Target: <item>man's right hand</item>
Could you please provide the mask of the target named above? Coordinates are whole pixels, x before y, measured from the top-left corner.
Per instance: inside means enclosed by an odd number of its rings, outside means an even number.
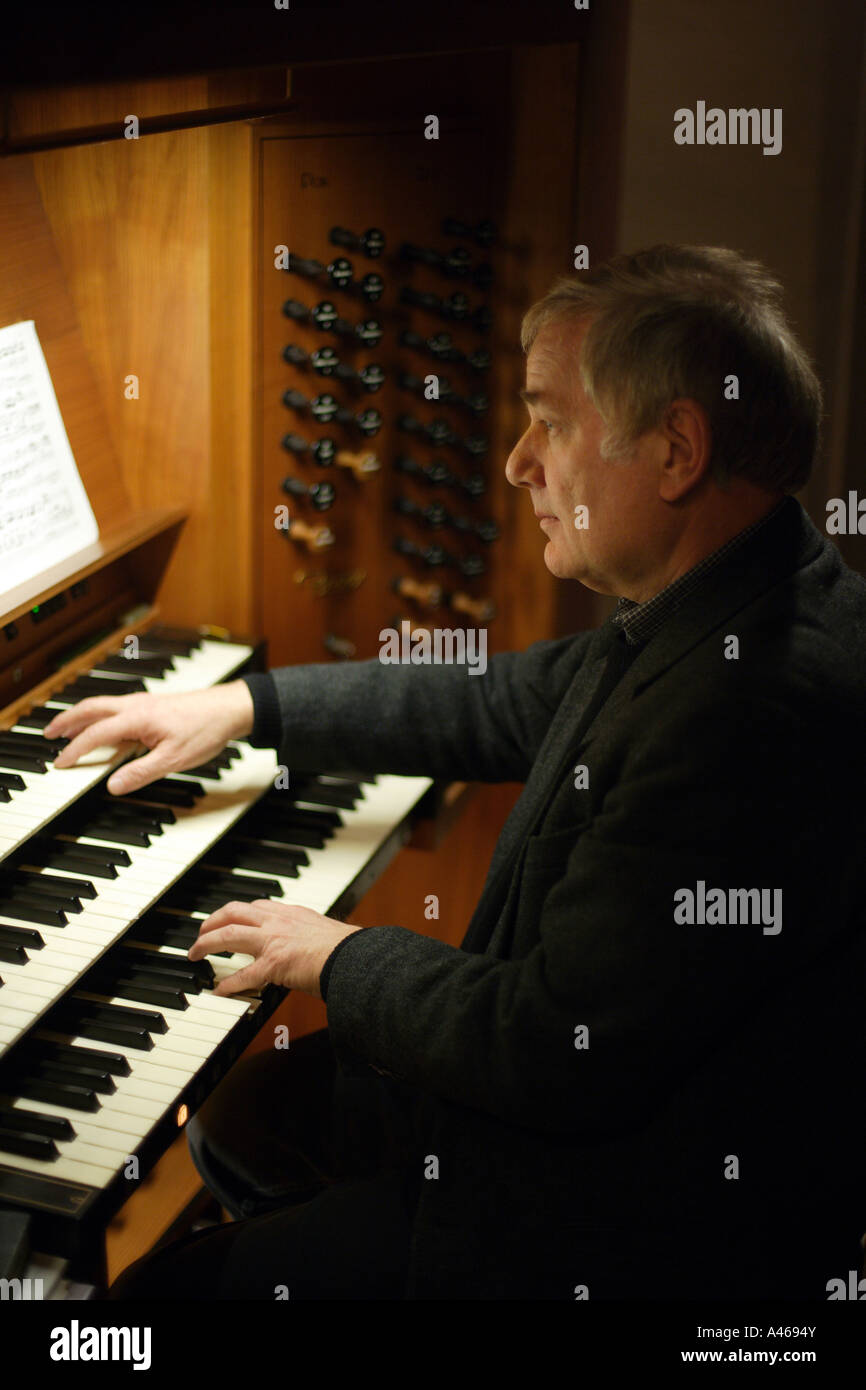
[[[121,766],[107,781],[108,792],[120,794],[136,790],[167,774],[195,767],[219,753],[230,739],[244,737],[252,731],[254,719],[252,696],[245,681],[238,680],[204,690],[174,695],[141,693],[115,697],[88,698],[58,714],[44,730],[45,736],[71,739],[52,764],[57,768],[69,767],[95,748],[131,743],[144,745],[150,751]]]

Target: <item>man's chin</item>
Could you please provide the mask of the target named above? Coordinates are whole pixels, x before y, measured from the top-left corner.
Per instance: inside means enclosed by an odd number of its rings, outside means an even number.
[[[598,587],[589,571],[572,557],[564,559],[557,553],[557,547],[553,541],[548,541],[543,556],[545,565],[551,575],[559,579],[576,581],[593,591],[601,593],[606,591]]]

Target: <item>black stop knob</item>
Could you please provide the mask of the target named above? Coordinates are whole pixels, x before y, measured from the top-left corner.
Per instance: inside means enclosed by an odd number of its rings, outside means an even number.
[[[294,299],[289,299],[282,305],[282,311],[284,315],[298,322],[306,322],[310,317],[310,311],[306,305]]]
[[[327,274],[330,281],[337,288],[344,289],[352,282],[354,274],[352,263],[346,257],[341,257],[332,261],[327,268]]]
[[[329,482],[319,482],[309,485],[297,478],[289,476],[282,481],[282,489],[289,495],[309,500],[317,511],[324,511],[330,508],[336,499],[336,492],[333,484]]]
[[[296,345],[290,344],[283,348],[282,357],[289,363],[293,365],[303,365],[308,359],[308,355],[305,350]]]
[[[483,495],[487,489],[487,485],[486,480],[482,474],[478,473],[473,473],[467,477],[459,480],[458,486],[472,498],[477,498]]]
[[[287,271],[298,274],[308,278],[315,278],[323,272],[324,267],[320,261],[310,258],[302,258],[290,253],[288,259]]]
[[[339,409],[339,404],[333,395],[325,393],[314,398],[310,405],[311,412],[316,420],[321,423],[327,423],[336,417]]]
[[[357,324],[353,330],[354,334],[365,346],[372,347],[376,346],[382,338],[383,330],[381,323],[374,319],[368,319]]]
[[[355,422],[358,428],[365,437],[371,437],[378,433],[382,424],[382,417],[378,410],[367,408],[355,417]]]
[[[282,447],[288,451],[298,455],[302,455],[307,452],[310,447],[309,442],[301,436],[291,433],[284,436],[281,442]]]
[[[333,348],[326,346],[315,350],[311,355],[310,360],[314,371],[323,376],[329,376],[334,374],[340,365],[339,359]]]
[[[364,275],[360,283],[360,287],[361,293],[365,300],[371,303],[375,303],[380,300],[384,291],[384,281],[381,275],[372,272]]]
[[[489,446],[489,442],[486,437],[480,436],[469,436],[462,441],[463,448],[473,457],[480,457],[487,453]]]
[[[321,467],[330,467],[334,462],[337,451],[337,441],[330,437],[324,437],[313,443],[310,449],[313,458],[316,464]]]
[[[385,373],[381,366],[377,363],[369,363],[362,367],[357,374],[359,378],[366,390],[372,393],[380,389],[384,383],[385,379]]]
[[[469,299],[463,292],[455,292],[444,301],[443,310],[448,318],[458,321],[465,319],[469,313]]]
[[[332,302],[326,300],[319,303],[313,308],[310,316],[314,325],[322,331],[331,331],[338,317],[337,309]]]
[[[368,257],[372,259],[377,258],[382,254],[385,244],[385,235],[379,228],[371,227],[359,235],[339,226],[331,228],[329,238],[332,244],[352,249],[360,249]]]
[[[453,278],[464,278],[468,273],[471,266],[471,259],[468,251],[461,247],[455,247],[445,255],[442,264],[444,272]]]

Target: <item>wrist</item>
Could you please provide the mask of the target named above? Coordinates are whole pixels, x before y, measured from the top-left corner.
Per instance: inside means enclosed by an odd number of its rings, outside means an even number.
[[[245,738],[252,732],[255,718],[253,700],[248,686],[244,680],[239,679],[226,684],[223,688],[227,703],[231,724],[230,738]]]

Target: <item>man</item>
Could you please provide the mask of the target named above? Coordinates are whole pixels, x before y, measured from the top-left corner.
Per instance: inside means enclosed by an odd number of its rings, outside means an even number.
[[[56,719],[48,732],[72,736],[64,764],[94,745],[135,738],[153,750],[111,776],[115,792],[201,761],[234,736],[277,745],[291,769],[344,765],[371,771],[527,783],[495,849],[485,890],[459,950],[392,925],[360,930],[282,903],[229,904],[208,919],[190,956],[232,948],[257,957],[221,991],[274,981],[327,999],[329,1031],[234,1071],[194,1122],[191,1145],[205,1178],[238,1220],[175,1245],[133,1269],[119,1287],[120,1296],[362,1298],[826,1297],[827,1282],[855,1268],[866,1217],[863,996],[866,943],[857,872],[864,828],[862,711],[866,702],[866,588],[790,495],[808,479],[819,437],[821,390],[778,305],[778,287],[761,266],[721,248],[659,246],[560,282],[525,318],[527,428],[505,466],[510,483],[525,488],[544,535],[550,572],[620,599],[602,628],[495,656],[480,679],[457,667],[292,667],[196,695],[87,701]]]

